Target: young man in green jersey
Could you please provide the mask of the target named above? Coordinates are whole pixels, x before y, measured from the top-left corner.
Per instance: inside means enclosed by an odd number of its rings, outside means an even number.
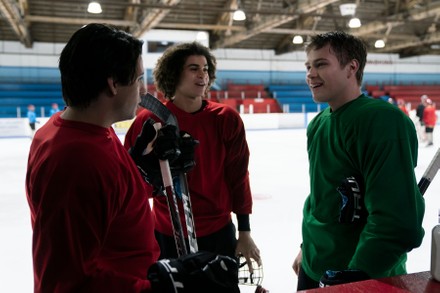
[[[317,115],[310,123],[307,130],[307,146],[309,161],[310,193],[305,202],[303,213],[301,249],[292,266],[298,277],[298,290],[351,282],[359,280],[392,276],[406,273],[405,265],[408,252],[421,244],[424,234],[422,223],[424,212],[424,201],[418,188],[414,172],[417,162],[418,143],[415,128],[411,120],[395,106],[381,100],[367,97],[360,91],[367,54],[366,46],[360,39],[342,32],[330,32],[314,36],[306,48],[306,79],[315,101],[328,103],[329,107]]]

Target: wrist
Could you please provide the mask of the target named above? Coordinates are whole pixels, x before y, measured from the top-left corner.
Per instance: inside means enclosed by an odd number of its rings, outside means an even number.
[[[236,217],[237,217],[238,231],[241,232],[249,232],[251,231],[250,226],[249,214],[237,214]]]

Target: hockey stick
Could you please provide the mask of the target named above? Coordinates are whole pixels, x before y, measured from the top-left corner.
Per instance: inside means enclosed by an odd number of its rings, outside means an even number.
[[[180,220],[179,212],[176,198],[176,194],[174,189],[173,182],[168,160],[159,160],[161,172],[162,177],[165,190],[165,193],[169,209],[173,230],[177,253],[178,257],[183,256],[188,254],[184,236],[182,226]]]
[[[195,230],[194,220],[190,198],[188,185],[187,180],[186,173],[179,174],[180,183],[180,187],[182,195],[182,201],[188,236],[190,252],[194,253],[198,251],[198,248]],[[159,100],[149,93],[147,94],[141,97],[141,101],[139,105],[146,109],[150,110],[154,114],[161,120],[166,124],[175,125],[179,133],[179,129],[177,120],[173,113],[162,103]],[[182,235],[183,240],[178,240],[176,239],[176,248],[177,246],[177,242],[183,242],[185,245],[183,234]],[[175,199],[175,190],[174,192],[174,201],[177,208],[177,202]],[[169,164],[163,167],[169,169]],[[175,233],[175,237],[181,237],[180,236]],[[170,206],[170,213],[173,209]],[[177,221],[173,218],[172,216],[172,221]],[[180,224],[180,219],[178,216],[178,220]],[[171,187],[172,185],[172,178],[171,180]],[[162,164],[161,167],[162,170]]]
[[[440,148],[439,148],[430,163],[428,167],[418,184],[419,189],[422,195],[424,195],[427,189],[431,183],[439,169],[440,169]]]

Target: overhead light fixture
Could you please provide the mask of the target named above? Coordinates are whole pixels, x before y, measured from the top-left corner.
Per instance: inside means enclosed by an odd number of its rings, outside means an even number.
[[[198,31],[200,32],[197,32],[196,36],[196,40],[201,41],[207,40],[208,38],[208,33],[203,31]]]
[[[98,14],[102,13],[102,9],[100,4],[98,2],[94,1],[93,1],[89,3],[88,7],[87,12],[94,14]]]
[[[342,4],[339,6],[341,15],[343,16],[352,15],[352,17],[355,13],[356,9],[356,4],[352,3],[348,3],[346,4]]]
[[[357,28],[361,27],[361,22],[359,18],[354,17],[350,19],[348,26],[351,28]]]
[[[246,16],[243,10],[239,9],[235,11],[233,15],[233,20],[238,21],[242,21],[246,19]]]
[[[292,41],[293,44],[301,44],[303,43],[303,39],[302,36],[298,35],[295,35]]]
[[[376,40],[375,44],[375,48],[383,48],[385,47],[385,43],[384,40],[380,39],[378,40]]]

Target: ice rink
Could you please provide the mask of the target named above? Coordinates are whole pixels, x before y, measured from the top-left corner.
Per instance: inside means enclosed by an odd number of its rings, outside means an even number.
[[[308,193],[308,170],[305,129],[286,129],[284,130],[248,130],[247,137],[251,152],[250,165],[250,175],[254,201],[254,209],[251,219],[252,234],[261,251],[264,269],[264,287],[272,293],[295,292],[297,279],[291,267],[294,259],[298,252],[301,241],[300,229],[303,203]],[[31,230],[29,210],[26,200],[24,185],[28,151],[31,142],[30,138],[6,138],[0,140],[0,292],[16,293],[33,292],[33,279],[31,253]],[[426,208],[424,224],[426,233],[422,246],[410,252],[407,267],[409,273],[430,270],[431,229],[437,224],[437,214],[440,207],[440,174],[430,186],[425,194]],[[435,143],[433,147],[426,148],[421,145],[419,149],[419,159],[416,171],[417,178],[420,179],[440,145],[439,134],[434,133]],[[242,288],[242,292],[254,292],[254,288]]]

